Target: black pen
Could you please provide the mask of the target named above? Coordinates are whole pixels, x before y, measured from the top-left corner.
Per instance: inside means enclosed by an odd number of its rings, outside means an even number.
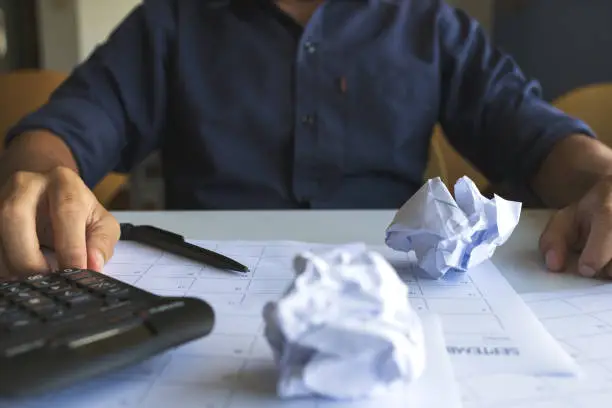
[[[192,244],[184,240],[183,236],[156,227],[145,225],[135,225],[128,223],[121,223],[121,235],[120,239],[126,241],[133,241],[154,247],[175,255],[182,256],[187,258],[219,269],[230,270],[241,272],[250,272],[248,267],[228,257],[213,251]]]

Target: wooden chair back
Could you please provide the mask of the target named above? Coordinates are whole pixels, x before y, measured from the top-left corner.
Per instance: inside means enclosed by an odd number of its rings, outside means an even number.
[[[427,173],[428,179],[432,175],[440,176],[452,193],[456,181],[463,176],[468,176],[477,186],[481,192],[485,191],[489,186],[488,180],[473,166],[460,155],[450,144],[447,140],[441,127],[437,125],[434,130],[432,137],[431,146],[432,153]]]
[[[552,101],[554,106],[568,114],[584,121],[591,127],[601,141],[612,148],[612,83],[598,83],[574,89]]]

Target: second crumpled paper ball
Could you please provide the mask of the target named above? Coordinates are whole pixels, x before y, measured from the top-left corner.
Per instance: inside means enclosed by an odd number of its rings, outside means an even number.
[[[404,385],[420,377],[425,367],[425,348],[421,321],[409,302],[407,285],[400,280],[392,266],[378,253],[368,251],[364,245],[355,244],[344,246],[319,254],[308,252],[297,257],[294,262],[297,278],[280,300],[268,303],[264,308],[265,335],[272,349],[279,372],[277,392],[282,398],[316,396],[334,399],[360,399],[376,396]]]
[[[519,222],[522,203],[506,200],[496,195],[491,199],[484,197],[470,178],[464,176],[455,183],[455,199],[451,194],[440,178],[431,179],[412,197],[400,208],[387,230],[385,241],[390,248],[406,252],[414,251],[418,265],[429,277],[437,279],[443,276],[451,269],[465,272],[493,255],[496,248],[506,242]]]

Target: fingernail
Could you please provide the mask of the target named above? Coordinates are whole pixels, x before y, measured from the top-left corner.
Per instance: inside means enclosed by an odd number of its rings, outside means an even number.
[[[596,275],[596,271],[594,269],[587,265],[582,265],[581,267],[580,265],[579,272],[580,274],[586,277],[593,277]]]
[[[555,271],[559,268],[558,265],[555,252],[554,250],[550,250],[546,252],[545,257],[545,262],[548,268]]]
[[[98,271],[102,271],[103,268],[105,264],[105,259],[101,252],[100,251],[96,251],[95,254],[96,265],[95,266]]]

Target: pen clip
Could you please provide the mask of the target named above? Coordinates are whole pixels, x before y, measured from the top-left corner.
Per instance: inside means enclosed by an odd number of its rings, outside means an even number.
[[[149,225],[134,225],[130,223],[121,223],[121,237],[126,240],[130,240],[137,239],[136,235],[143,235],[156,236],[159,238],[180,242],[184,242],[184,237],[178,234]]]

